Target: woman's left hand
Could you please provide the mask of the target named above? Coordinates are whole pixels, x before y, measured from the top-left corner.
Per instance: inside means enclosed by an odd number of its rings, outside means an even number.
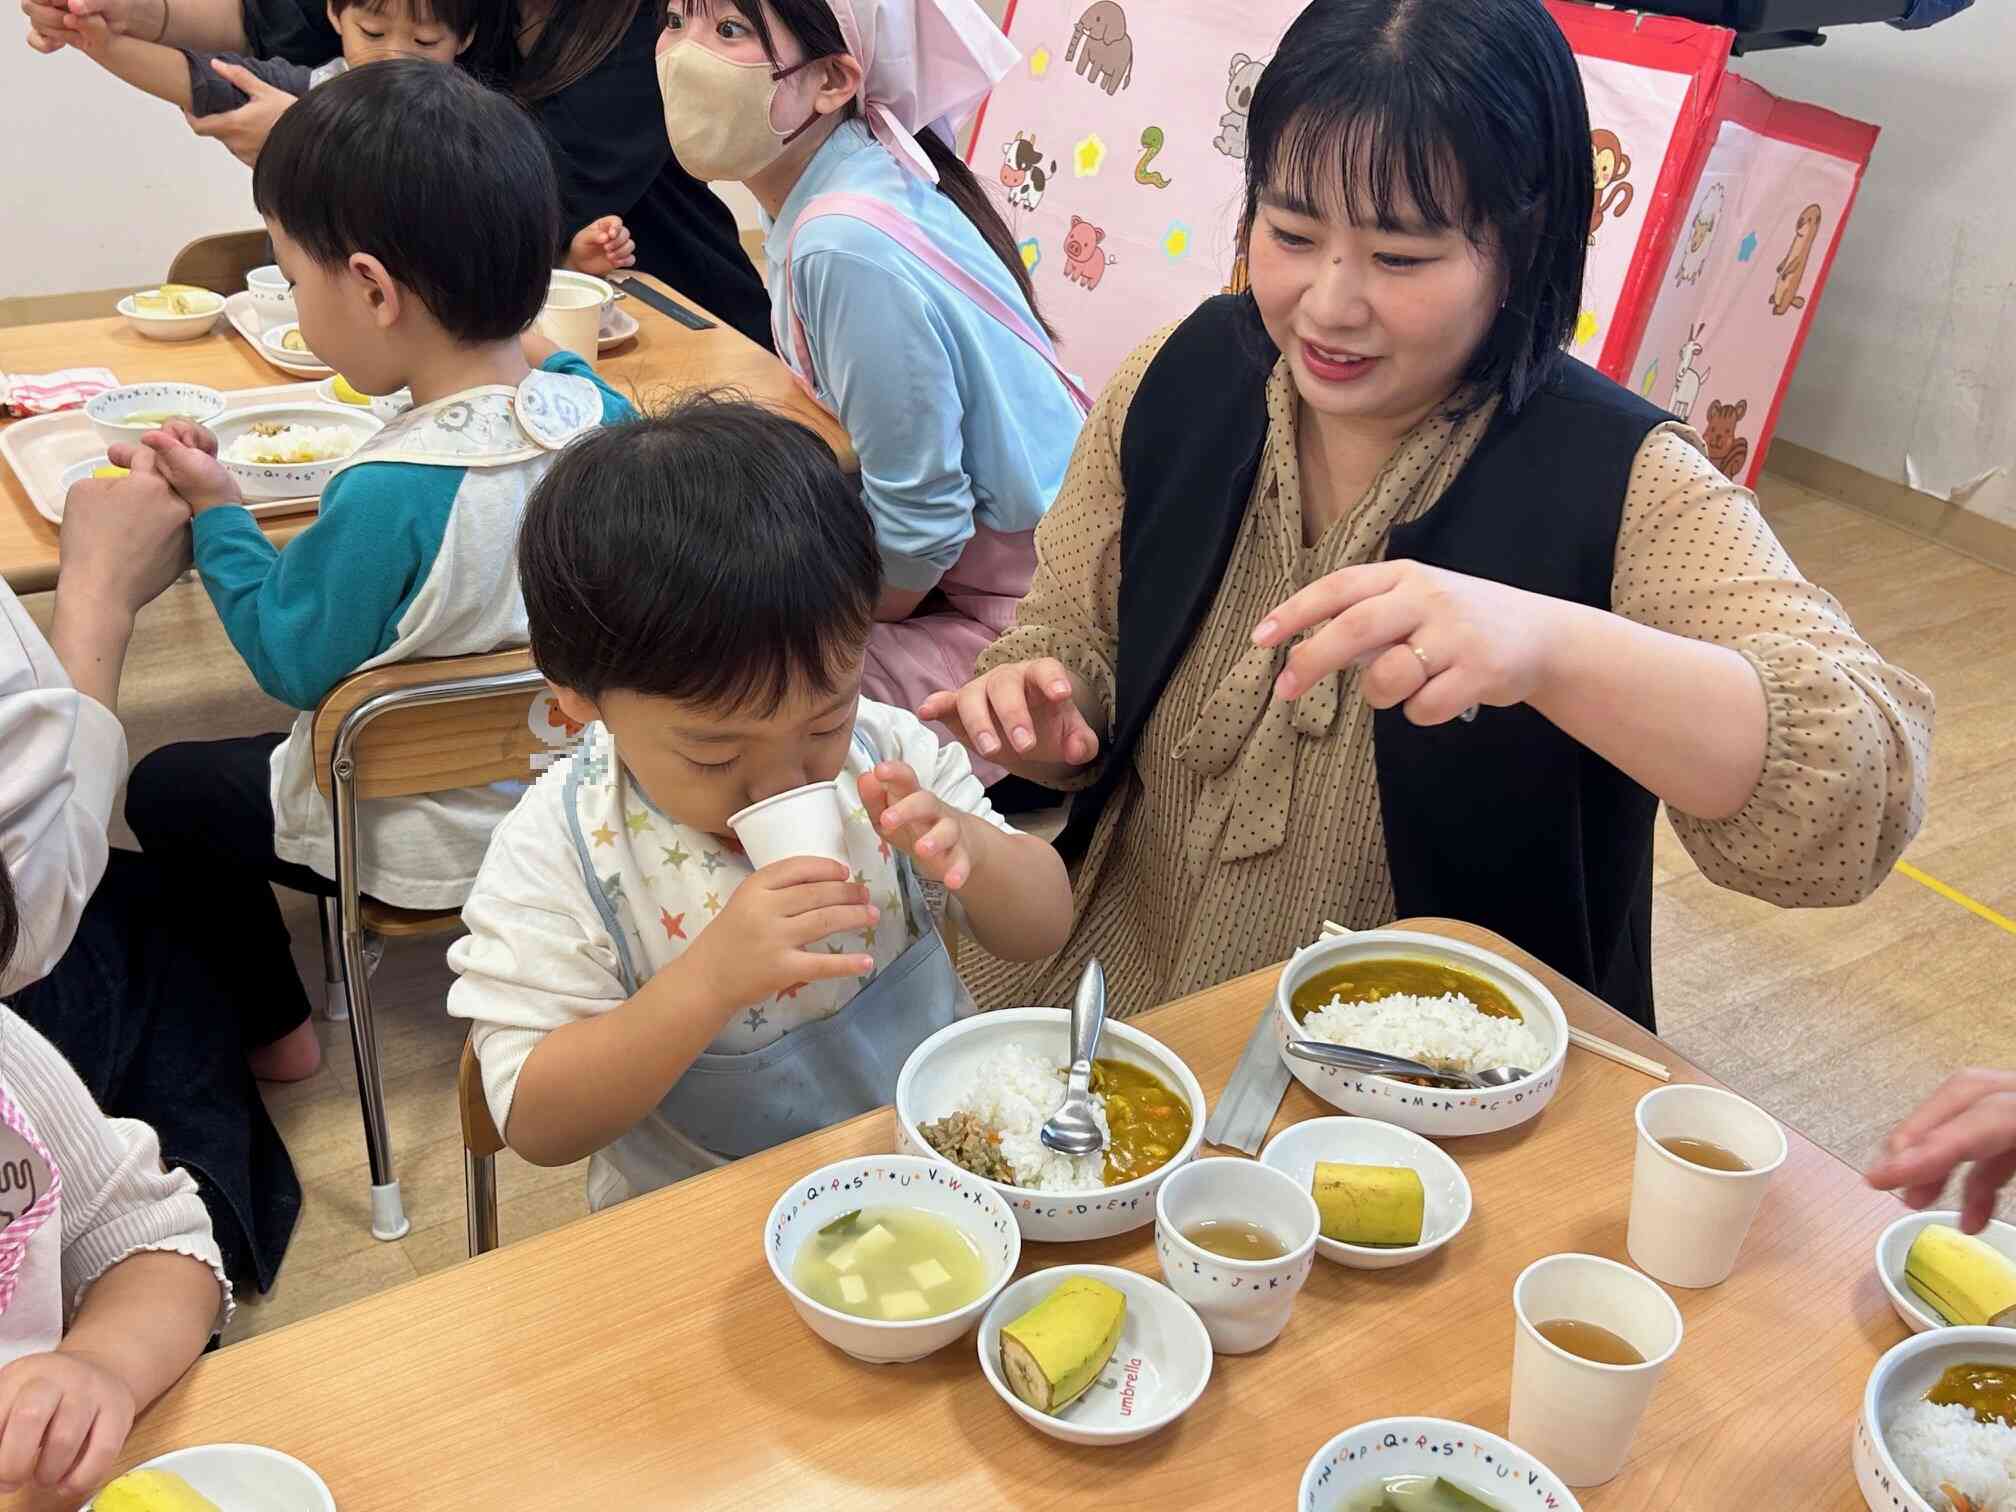
[[[210,61],[214,72],[248,96],[247,103],[233,110],[204,117],[184,113],[193,133],[218,140],[247,167],[255,167],[268,135],[280,116],[296,102],[296,97],[272,85],[246,69],[220,58]]]
[[[1570,606],[1549,597],[1406,560],[1347,567],[1312,583],[1273,610],[1254,631],[1255,644],[1279,646],[1301,632],[1320,626],[1290,653],[1275,688],[1277,698],[1295,699],[1332,672],[1358,664],[1363,696],[1375,709],[1402,706],[1411,722],[1427,726],[1458,719],[1479,705],[1506,706],[1532,701],[1546,681],[1549,659]]]

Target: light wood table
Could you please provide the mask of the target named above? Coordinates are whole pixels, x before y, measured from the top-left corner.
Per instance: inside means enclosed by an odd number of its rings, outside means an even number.
[[[1034,1433],[997,1400],[979,1372],[971,1335],[917,1365],[861,1366],[822,1343],[799,1322],[760,1255],[760,1225],[785,1186],[827,1161],[894,1149],[892,1114],[885,1109],[383,1295],[232,1347],[204,1361],[134,1432],[127,1462],[207,1440],[263,1442],[299,1456],[326,1476],[342,1511],[589,1508],[1022,1509],[1084,1506],[1289,1509],[1307,1459],[1337,1431],[1384,1415],[1429,1414],[1505,1430],[1513,1341],[1512,1280],[1535,1257],[1573,1249],[1623,1259],[1637,1101],[1654,1082],[1576,1050],[1555,1103],[1522,1131],[1448,1143],[1474,1187],[1475,1213],[1467,1231],[1437,1255],[1407,1268],[1366,1274],[1319,1262],[1282,1339],[1256,1356],[1218,1358],[1208,1390],[1189,1414],[1159,1435],[1124,1449],[1073,1448]],[[1902,1208],[1796,1133],[1733,1279],[1713,1291],[1676,1293],[1688,1329],[1619,1480],[1582,1495],[1588,1509],[1736,1512],[1767,1505],[1813,1512],[1860,1509],[1848,1449],[1859,1398],[1878,1353],[1904,1336],[1871,1271],[1875,1236]],[[1270,971],[1233,982],[1134,1020],[1180,1053],[1215,1101],[1275,983]],[[1574,1024],[1668,1061],[1679,1079],[1705,1080],[1658,1041],[1499,940],[1467,927],[1434,921],[1418,926],[1493,946],[1548,981]],[[1153,1275],[1152,1226],[1105,1242],[1024,1247],[1024,1270],[1070,1261],[1118,1263]],[[1276,1126],[1335,1111],[1293,1083]]]
[[[596,361],[598,373],[619,390],[647,404],[690,388],[728,388],[775,406],[810,424],[833,445],[850,471],[857,463],[846,436],[832,417],[805,397],[781,362],[725,323],[706,331],[691,331],[633,296],[617,306],[639,320],[639,335]],[[124,382],[190,381],[229,391],[294,381],[255,355],[246,341],[224,320],[211,336],[192,343],[163,343],[140,337],[119,317],[0,329],[0,370],[36,373],[80,366],[103,366]],[[47,590],[55,585],[58,565],[58,530],[36,512],[18,478],[0,463],[0,575],[19,593]],[[262,519],[267,535],[282,544],[313,519],[312,511]],[[699,308],[661,283],[655,285],[691,308]]]

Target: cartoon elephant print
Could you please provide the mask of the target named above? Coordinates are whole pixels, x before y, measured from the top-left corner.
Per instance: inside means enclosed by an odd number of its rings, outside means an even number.
[[[1212,145],[1226,156],[1243,161],[1246,155],[1248,120],[1252,99],[1266,64],[1239,52],[1231,59],[1226,97],[1227,110],[1221,117],[1221,129]]]
[[[1133,42],[1127,31],[1126,17],[1122,7],[1113,0],[1096,0],[1077,21],[1064,61],[1077,60],[1076,72],[1111,96],[1131,83]]]

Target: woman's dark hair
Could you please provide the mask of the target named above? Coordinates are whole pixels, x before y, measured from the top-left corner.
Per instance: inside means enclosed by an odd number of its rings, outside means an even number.
[[[1037,324],[1054,340],[1057,334],[1042,314],[1034,285],[1009,228],[988,193],[953,147],[929,125],[914,134],[938,174],[938,188],[963,214],[1014,278]],[[748,0],[739,13],[748,20],[774,64],[779,58],[765,10],[772,10],[812,61],[849,52],[838,21],[826,0]],[[704,14],[708,0],[676,0],[688,15]],[[848,107],[848,118],[859,115],[858,99]]]
[[[544,137],[524,108],[450,67],[419,60],[390,60],[354,69],[309,92],[276,122],[254,170],[254,204],[322,267],[335,267],[359,252],[376,256],[393,279],[417,296],[446,331],[469,345],[512,339],[534,320],[545,301],[561,230],[558,181]]]
[[[832,695],[866,646],[881,585],[881,565],[867,513],[825,442],[800,423],[740,399],[704,394],[683,399],[657,415],[597,431],[568,447],[537,486],[528,504],[519,540],[519,570],[534,660],[549,681],[593,699],[616,688],[727,712],[770,705],[800,685]]]
[[[1538,387],[1572,334],[1580,310],[1585,250],[1595,189],[1583,87],[1569,45],[1540,0],[1314,0],[1290,26],[1253,95],[1247,127],[1245,230],[1250,236],[1263,190],[1315,215],[1337,206],[1391,227],[1409,210],[1433,230],[1456,229],[1493,256],[1504,278],[1505,303],[1464,376],[1470,408],[1497,393],[1514,410]]]
[[[479,24],[492,20],[499,0],[404,0],[412,6],[416,20],[432,21],[458,38],[469,38],[478,30]],[[329,0],[329,10],[339,16],[355,5],[376,14],[381,14],[391,8],[395,0]]]
[[[503,28],[492,61],[501,77],[509,80],[509,91],[528,106],[557,94],[580,82],[621,44],[646,2],[656,8],[663,0],[555,0],[532,47],[522,59],[518,56],[518,23]],[[517,6],[506,1],[515,17]]]
[[[0,977],[4,975],[11,964],[18,941],[20,921],[16,897],[4,856],[0,856]]]

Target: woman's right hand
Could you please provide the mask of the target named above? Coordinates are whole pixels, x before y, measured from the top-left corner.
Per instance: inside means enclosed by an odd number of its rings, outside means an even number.
[[[1048,785],[1093,762],[1101,750],[1100,738],[1083,715],[1073,674],[1054,657],[1008,664],[976,678],[957,691],[934,692],[916,711],[921,720],[943,723],[975,754],[1031,781]]]
[[[248,96],[247,103],[233,110],[204,117],[184,114],[194,134],[218,140],[247,167],[255,167],[268,135],[279,118],[297,99],[242,67],[219,58],[211,60],[212,70]]]

